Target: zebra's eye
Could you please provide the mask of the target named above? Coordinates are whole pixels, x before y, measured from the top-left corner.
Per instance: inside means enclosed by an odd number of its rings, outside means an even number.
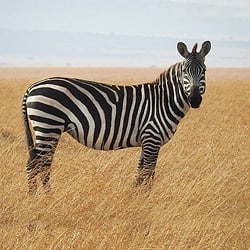
[[[201,85],[200,87],[199,85],[199,90],[200,94],[204,94],[205,90],[205,86]]]

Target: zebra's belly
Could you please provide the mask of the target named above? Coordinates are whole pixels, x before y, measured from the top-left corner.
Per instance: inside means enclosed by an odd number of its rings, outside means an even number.
[[[103,151],[114,150],[123,149],[131,147],[137,147],[142,146],[138,143],[136,144],[132,144],[134,145],[129,144],[128,146],[128,144],[114,145],[111,146],[107,145],[94,145],[94,147],[86,145],[88,147],[98,150],[105,150]]]
[[[93,145],[92,143],[88,143],[88,141],[85,145],[88,147],[93,148],[99,150],[105,150],[105,151],[109,150],[113,150],[122,149],[130,147],[137,147],[142,146],[139,143],[134,140],[119,140],[121,141],[115,140],[111,140],[104,142],[105,141],[98,142]]]
[[[137,147],[141,146],[141,144],[138,138],[137,133],[135,130],[130,132],[134,132],[129,136],[127,135],[130,134],[123,131],[122,130],[117,132],[116,134],[115,130],[110,129],[108,134],[102,133],[99,129],[98,131],[92,130],[85,131],[84,129],[78,130],[74,125],[70,124],[66,130],[67,133],[69,134],[80,143],[87,147],[99,150],[113,150],[126,148],[131,147]]]

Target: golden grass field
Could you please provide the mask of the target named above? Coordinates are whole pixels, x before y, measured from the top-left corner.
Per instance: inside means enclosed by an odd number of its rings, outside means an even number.
[[[83,69],[61,68],[38,69],[18,68],[0,68],[0,153],[1,157],[0,178],[0,249],[158,249],[250,249],[250,212],[249,208],[250,200],[249,176],[250,170],[250,69],[207,69],[207,89],[200,109],[190,111],[180,124],[174,138],[161,149],[157,165],[156,174],[152,187],[143,186],[135,188],[133,184],[141,148],[133,148],[106,152],[89,149],[80,145],[66,134],[62,137],[53,162],[51,179],[52,191],[45,194],[41,187],[35,197],[29,197],[25,167],[28,156],[25,142],[21,108],[22,96],[27,87],[34,81],[51,76],[71,76],[110,83],[126,84],[148,82],[157,78],[162,69],[101,69],[87,68]]]

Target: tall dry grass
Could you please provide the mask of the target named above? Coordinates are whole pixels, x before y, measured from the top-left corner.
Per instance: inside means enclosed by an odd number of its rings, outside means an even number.
[[[82,146],[65,134],[62,138],[54,159],[52,170],[52,191],[45,194],[41,188],[35,197],[29,197],[27,193],[27,183],[25,169],[27,154],[21,116],[21,99],[26,88],[33,81],[48,75],[67,75],[109,82],[115,82],[127,84],[152,80],[158,76],[160,69],[140,69],[136,70],[122,69],[7,69],[1,68],[0,73],[0,153],[1,157],[0,178],[1,182],[0,191],[0,249],[250,249],[249,220],[249,169],[250,163],[249,154],[250,142],[249,133],[250,111],[250,97],[249,70],[224,70],[220,69],[208,70],[208,87],[200,110],[191,110],[178,127],[178,131],[170,142],[161,149],[154,182],[151,190],[144,186],[136,188],[132,185],[136,168],[141,149],[135,148],[106,152],[92,150]]]

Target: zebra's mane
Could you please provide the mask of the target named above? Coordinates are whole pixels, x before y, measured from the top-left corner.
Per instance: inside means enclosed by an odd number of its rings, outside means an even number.
[[[178,78],[179,80],[180,76],[180,70],[177,69],[180,69],[182,66],[183,62],[179,62],[174,64],[170,66],[169,67],[169,68],[162,72],[159,77],[154,80],[153,83],[154,84],[158,85],[164,83],[163,79],[167,79],[170,74],[172,74],[172,78],[175,77],[173,78]]]

